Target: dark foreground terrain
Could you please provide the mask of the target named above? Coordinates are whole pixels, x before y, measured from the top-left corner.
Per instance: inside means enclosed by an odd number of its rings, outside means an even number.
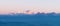
[[[24,14],[20,15],[21,14],[17,15],[0,15],[0,26],[60,26],[60,14],[56,14],[52,13],[48,14],[41,13],[41,14],[29,15],[24,15],[26,14],[22,15]]]

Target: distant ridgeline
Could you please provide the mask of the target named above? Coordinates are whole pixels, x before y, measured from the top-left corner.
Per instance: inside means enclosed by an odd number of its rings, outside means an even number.
[[[14,14],[14,13],[6,15],[0,15],[0,26],[60,26],[60,14],[58,13],[53,13],[55,12],[51,13],[39,13],[39,12],[36,14],[30,14],[18,13]]]
[[[25,17],[23,16],[28,17],[60,17],[60,13],[54,13],[56,12],[48,13],[41,13],[39,12],[35,14],[29,14],[19,13],[13,14],[15,13],[4,15],[0,15],[0,17]]]

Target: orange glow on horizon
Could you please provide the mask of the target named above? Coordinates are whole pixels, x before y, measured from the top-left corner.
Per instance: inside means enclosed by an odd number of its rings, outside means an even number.
[[[60,9],[31,9],[28,13],[29,14],[33,14],[31,13],[35,12],[33,13],[38,12],[42,12],[46,13],[53,12],[60,13]],[[27,13],[26,10],[27,12],[27,10],[20,9],[8,10],[4,9],[6,10],[2,9],[0,10],[0,14],[4,14],[15,13]]]

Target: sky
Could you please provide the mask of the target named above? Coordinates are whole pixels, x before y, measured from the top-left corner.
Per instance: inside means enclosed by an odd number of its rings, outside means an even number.
[[[60,13],[60,0],[0,0],[0,14],[4,14],[5,12],[5,14],[10,13],[22,13],[26,11],[27,10],[29,10],[35,12],[39,11],[40,12],[47,12],[45,13],[50,12],[55,12]]]

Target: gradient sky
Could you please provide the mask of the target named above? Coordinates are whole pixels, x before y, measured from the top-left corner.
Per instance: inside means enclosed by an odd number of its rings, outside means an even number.
[[[38,11],[39,10],[41,12],[55,12],[60,13],[60,0],[0,0],[0,13],[3,13],[1,14],[6,13],[13,13],[11,12],[15,13],[19,12],[18,13],[22,12],[26,10],[29,10],[34,11],[32,10],[36,11],[34,10]]]

